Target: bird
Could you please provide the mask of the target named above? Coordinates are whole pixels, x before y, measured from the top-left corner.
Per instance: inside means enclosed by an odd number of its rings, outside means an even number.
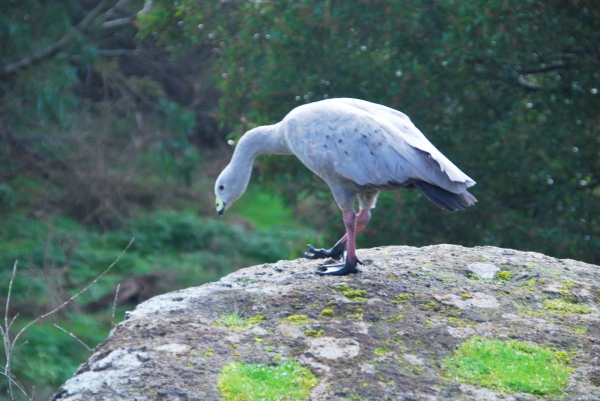
[[[304,256],[309,259],[330,258],[339,261],[347,250],[344,262],[319,267],[317,274],[322,275],[341,276],[361,272],[356,266],[363,263],[356,257],[356,234],[365,228],[371,217],[371,211],[375,206],[380,191],[402,188],[418,189],[440,208],[454,212],[473,205],[478,200],[466,189],[477,184],[457,167],[436,148],[411,121],[407,115],[389,107],[363,100],[348,98],[332,98],[298,106],[289,112],[279,123],[256,127],[245,133],[237,143],[231,160],[215,181],[216,209],[220,216],[246,191],[250,179],[253,161],[261,154],[295,155],[306,167],[328,184],[334,199],[341,210],[346,233],[333,247],[316,249],[310,243]],[[359,211],[355,210],[355,201],[358,201]]]

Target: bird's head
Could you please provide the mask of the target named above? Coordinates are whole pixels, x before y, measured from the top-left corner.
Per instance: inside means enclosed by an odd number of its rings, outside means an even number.
[[[222,172],[217,179],[215,185],[214,190],[216,197],[215,205],[217,213],[221,215],[238,199],[242,196],[246,189],[248,184],[248,178],[242,176],[247,175],[240,172],[236,173],[229,164]]]

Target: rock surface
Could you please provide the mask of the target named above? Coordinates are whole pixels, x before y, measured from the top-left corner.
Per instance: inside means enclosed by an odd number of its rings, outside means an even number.
[[[359,250],[357,255],[365,263],[360,274],[343,277],[321,277],[314,274],[321,262],[307,260],[281,261],[242,269],[216,282],[155,297],[141,304],[120,323],[52,399],[56,401],[94,400],[220,400],[216,377],[225,364],[235,361],[267,363],[293,358],[311,369],[321,381],[311,392],[311,400],[531,400],[554,399],[585,401],[600,400],[600,315],[598,311],[600,276],[600,267],[571,260],[561,260],[535,253],[488,247],[466,248],[447,244],[419,248],[400,246]],[[525,393],[508,394],[459,382],[444,376],[440,363],[465,339],[475,335],[499,339],[516,339],[568,352],[573,370],[569,386],[562,395],[546,398]],[[571,295],[594,311],[588,314],[560,314],[542,308],[543,300]],[[245,329],[230,329],[215,324],[220,317],[234,311],[246,317],[263,314],[265,321]],[[510,277],[483,279],[472,274],[474,264],[488,264],[510,273]],[[365,291],[364,297],[349,298],[342,293],[343,288]],[[309,319],[296,326],[286,317],[304,314]],[[329,308],[334,314],[320,313]]]

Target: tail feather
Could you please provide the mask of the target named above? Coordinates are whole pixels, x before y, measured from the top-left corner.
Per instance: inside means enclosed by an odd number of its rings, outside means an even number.
[[[433,202],[439,207],[451,211],[465,210],[465,207],[472,206],[477,200],[474,196],[467,191],[458,194],[451,192],[432,184],[422,181],[416,181],[412,184],[422,192]]]

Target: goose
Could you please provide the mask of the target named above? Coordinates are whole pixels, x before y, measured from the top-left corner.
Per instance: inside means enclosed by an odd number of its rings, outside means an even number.
[[[321,266],[317,272],[321,275],[341,276],[360,272],[356,265],[361,264],[356,255],[356,235],[368,224],[380,190],[392,190],[400,188],[417,188],[438,207],[452,212],[462,210],[478,201],[467,189],[476,183],[436,149],[406,115],[392,108],[362,100],[347,98],[333,98],[299,106],[290,111],[279,123],[254,128],[245,133],[236,145],[231,161],[220,174],[215,183],[216,206],[217,214],[222,215],[246,190],[250,179],[253,162],[261,154],[295,155],[305,166],[328,184],[334,199],[341,210],[346,233],[333,247],[318,249],[309,244],[305,257],[311,259],[330,258],[336,260],[342,259],[346,250],[345,262]],[[359,208],[357,213],[354,206],[357,200]]]

